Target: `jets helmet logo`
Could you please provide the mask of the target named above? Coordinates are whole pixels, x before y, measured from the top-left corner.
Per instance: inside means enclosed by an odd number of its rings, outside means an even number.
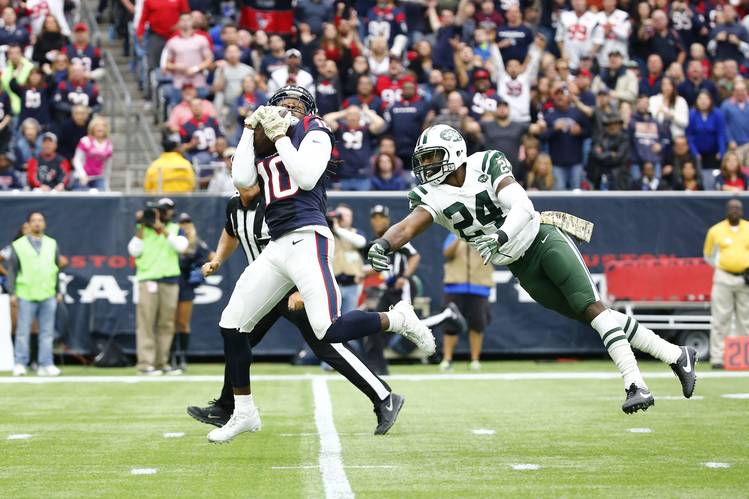
[[[440,138],[447,141],[458,142],[462,139],[460,135],[455,129],[450,128],[443,130],[440,134]]]

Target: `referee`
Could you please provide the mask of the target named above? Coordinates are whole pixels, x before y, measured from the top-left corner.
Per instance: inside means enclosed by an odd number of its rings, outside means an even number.
[[[749,278],[749,221],[743,219],[743,206],[739,199],[731,199],[726,206],[726,219],[712,226],[707,233],[704,246],[704,257],[715,269],[711,294],[711,312],[710,363],[714,369],[723,369],[724,340],[731,330],[734,313],[736,314],[736,323],[749,333],[749,286],[746,282]]]
[[[320,360],[327,363],[347,379],[372,401],[378,423],[374,434],[385,434],[395,422],[402,403],[402,396],[391,393],[390,387],[367,367],[346,344],[325,343],[317,339],[308,320],[300,294],[294,289],[246,335],[249,350],[257,345],[280,317],[284,317],[296,326],[309,346]],[[226,211],[226,223],[217,248],[215,258],[203,266],[204,275],[214,274],[240,245],[243,249],[249,265],[254,261],[270,240],[268,229],[265,219],[265,204],[258,185],[246,189],[242,189],[229,200]],[[224,383],[220,397],[204,408],[191,406],[187,408],[188,414],[198,421],[220,427],[227,423],[234,409],[234,388],[231,383],[228,365],[225,369]],[[225,352],[227,344],[224,336]],[[239,347],[234,345],[229,348]]]

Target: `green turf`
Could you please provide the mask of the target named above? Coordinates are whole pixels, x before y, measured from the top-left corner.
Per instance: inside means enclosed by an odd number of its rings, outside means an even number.
[[[720,398],[721,393],[749,392],[749,379],[700,379],[696,391],[704,400],[658,400],[657,396],[676,396],[681,392],[675,379],[652,379],[649,384],[656,395],[656,406],[645,414],[626,416],[620,410],[622,387],[619,380],[547,380],[505,381],[489,380],[391,381],[393,388],[408,399],[397,425],[387,437],[371,436],[375,421],[369,402],[344,381],[328,381],[347,477],[357,497],[621,497],[749,497],[749,400]],[[210,445],[205,436],[211,428],[193,421],[183,412],[187,404],[202,404],[217,394],[218,384],[213,382],[0,384],[0,497],[324,497],[318,462],[319,443],[315,423],[311,381],[256,381],[254,391],[265,425],[260,433],[242,435],[229,445]],[[610,362],[543,363],[500,362],[484,364],[484,372],[612,371]],[[260,364],[253,372],[265,374],[320,374],[319,369]],[[65,374],[132,374],[132,370],[65,368]],[[190,374],[221,374],[219,365],[192,366]],[[436,372],[431,366],[395,367],[397,373]],[[157,468],[156,475],[132,476],[131,468]],[[522,463],[541,465],[539,470],[515,471],[510,466]],[[729,469],[707,469],[703,462],[729,462]],[[29,440],[5,440],[9,434],[32,433]],[[645,363],[645,372],[665,372],[662,365]],[[186,432],[184,438],[166,439],[164,432]],[[473,435],[473,429],[494,429],[495,435]],[[637,434],[626,431],[635,427],[651,428],[651,433]],[[391,468],[355,468],[349,466],[387,466]],[[273,467],[314,466],[306,468],[272,469]]]

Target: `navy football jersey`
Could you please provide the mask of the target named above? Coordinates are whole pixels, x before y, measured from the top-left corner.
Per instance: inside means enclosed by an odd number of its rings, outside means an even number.
[[[313,225],[328,226],[325,218],[326,206],[326,192],[324,187],[325,173],[321,176],[314,188],[308,191],[303,190],[296,184],[287,171],[279,155],[276,153],[265,158],[256,158],[255,162],[261,182],[261,187],[265,197],[266,211],[266,219],[271,238],[275,240],[290,232],[303,227]],[[328,134],[333,145],[334,139],[330,130],[319,116],[306,116],[293,127],[290,139],[294,147],[298,149],[305,136],[311,131],[320,130]]]
[[[100,66],[100,49],[89,44],[81,47],[72,43],[62,48],[62,52],[68,56],[71,64],[79,63],[83,65],[86,71],[89,72],[98,69]]]
[[[372,135],[366,125],[353,128],[349,128],[345,121],[341,121],[336,135],[337,141],[336,149],[339,158],[343,161],[343,165],[338,169],[338,177],[344,179],[357,178],[361,178],[369,176],[370,170],[369,160],[373,156],[372,141]]]

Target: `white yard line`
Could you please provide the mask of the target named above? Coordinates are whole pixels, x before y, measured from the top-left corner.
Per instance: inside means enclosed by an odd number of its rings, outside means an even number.
[[[398,374],[383,377],[390,381],[450,381],[454,380],[499,381],[565,380],[591,380],[620,379],[618,372],[592,372],[537,372],[442,374]],[[217,375],[193,375],[152,377],[104,375],[82,376],[63,376],[57,377],[42,377],[28,376],[20,377],[0,376],[0,384],[35,384],[58,383],[139,383],[222,382],[224,377]],[[346,381],[341,375],[292,374],[286,375],[260,375],[252,375],[252,380],[257,382],[272,381],[313,381],[319,379],[327,381]],[[723,372],[698,372],[698,379],[724,379],[749,378],[749,371],[725,371]],[[660,371],[642,373],[646,379],[671,379],[675,376],[670,372]]]
[[[341,443],[334,424],[332,406],[326,379],[321,376],[312,380],[312,387],[315,406],[315,420],[320,440],[319,466],[321,471],[326,499],[353,498],[354,495],[345,472],[341,456]]]

